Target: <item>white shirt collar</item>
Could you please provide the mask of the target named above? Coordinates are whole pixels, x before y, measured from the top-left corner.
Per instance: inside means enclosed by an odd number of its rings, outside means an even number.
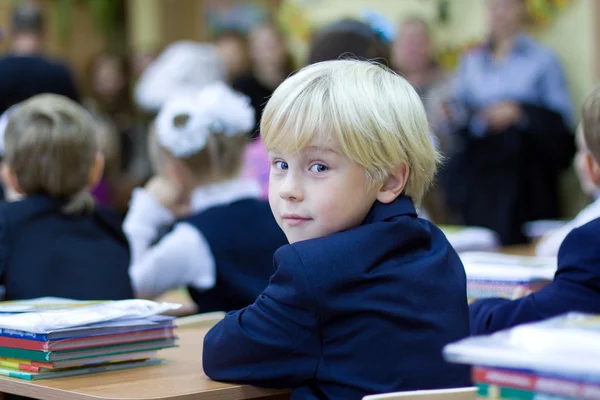
[[[199,213],[213,207],[232,203],[245,198],[258,198],[262,192],[260,186],[257,181],[241,178],[236,179],[200,187],[197,188],[192,192],[190,205],[192,213]]]

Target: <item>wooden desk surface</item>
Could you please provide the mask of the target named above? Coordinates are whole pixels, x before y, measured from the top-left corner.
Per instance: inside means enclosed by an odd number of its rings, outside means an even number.
[[[29,381],[12,378],[0,377],[0,392],[11,393],[40,399],[55,400],[144,399],[195,400],[248,399],[281,395],[290,391],[258,388],[244,385],[233,385],[211,381],[202,371],[202,342],[208,328],[189,328],[178,330],[180,348],[162,350],[159,355],[166,360],[166,364],[129,370],[107,372],[81,376],[35,381]]]
[[[513,255],[528,256],[535,256],[535,244],[525,244],[523,245],[514,245],[505,247],[500,250],[501,253]]]

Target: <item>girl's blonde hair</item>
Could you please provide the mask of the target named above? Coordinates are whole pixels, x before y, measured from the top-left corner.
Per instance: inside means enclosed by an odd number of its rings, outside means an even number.
[[[154,171],[159,173],[163,164],[165,156],[178,159],[191,173],[193,177],[199,181],[221,181],[235,178],[240,174],[243,162],[244,152],[248,140],[246,135],[230,136],[226,136],[220,133],[212,133],[207,136],[206,141],[206,146],[201,150],[187,157],[178,157],[174,155],[166,148],[162,146],[158,142],[156,135],[156,129],[153,123],[150,130],[149,152]],[[186,115],[179,115],[175,118],[180,118],[185,124]]]
[[[14,172],[20,189],[27,195],[46,194],[52,197],[68,201],[63,211],[70,214],[92,210],[93,201],[87,189],[89,182],[89,174],[99,149],[97,137],[97,125],[90,113],[74,102],[65,97],[51,94],[44,94],[33,97],[22,103],[10,117],[5,132],[5,160]]]
[[[409,83],[386,67],[373,62],[349,60],[324,61],[306,67],[282,83],[275,91],[264,110],[261,123],[261,134],[267,148],[287,152],[297,152],[309,145],[317,145],[332,136],[338,141],[344,155],[363,167],[371,184],[383,183],[391,173],[404,164],[409,167],[410,172],[404,193],[411,197],[416,205],[420,204],[426,190],[433,180],[440,157],[431,140],[427,119],[421,99]]]

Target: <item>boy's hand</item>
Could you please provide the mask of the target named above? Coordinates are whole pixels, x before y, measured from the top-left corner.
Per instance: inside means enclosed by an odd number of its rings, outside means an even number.
[[[184,189],[184,188],[165,178],[159,176],[155,176],[149,180],[145,187],[146,192],[164,207],[171,211],[176,217],[183,217],[189,215],[190,211],[189,202],[189,197]]]

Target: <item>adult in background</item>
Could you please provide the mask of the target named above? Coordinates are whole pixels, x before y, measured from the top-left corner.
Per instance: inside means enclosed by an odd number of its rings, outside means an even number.
[[[43,47],[45,30],[46,29],[44,16],[40,8],[29,3],[23,3],[15,7],[12,15],[9,51],[0,60],[0,114],[13,105],[21,102],[37,94],[46,93],[60,94],[77,101],[78,93],[71,72],[67,66],[44,55]]]
[[[425,107],[431,131],[435,136],[439,150],[445,154],[450,146],[448,134],[444,127],[441,109],[443,104],[451,94],[451,80],[435,60],[431,32],[428,23],[419,17],[409,17],[399,22],[397,32],[391,47],[391,65],[394,70],[408,80],[420,96]],[[435,186],[428,191],[424,201],[424,206],[430,218],[436,223],[449,223],[441,191]]]
[[[273,22],[268,22],[252,27],[248,39],[251,63],[251,70],[249,74],[237,78],[232,81],[232,87],[250,98],[251,104],[255,111],[257,125],[251,137],[255,138],[258,134],[258,129],[262,112],[267,101],[274,91],[294,70],[294,62],[287,49],[283,34]]]
[[[309,51],[308,64],[313,64],[319,62],[339,59],[341,57],[345,57],[363,59],[373,59],[386,65],[390,55],[390,50],[388,45],[374,29],[366,23],[358,20],[348,18],[335,22],[320,29],[312,38]]]
[[[569,129],[573,122],[572,107],[564,74],[555,55],[523,32],[526,13],[525,0],[486,0],[491,33],[485,44],[463,56],[457,74],[452,102],[446,108],[446,115],[455,135],[452,141],[455,145],[446,168],[441,175],[448,202],[460,215],[465,224],[490,228],[498,233],[502,243],[506,245],[524,242],[523,223],[533,220],[559,217],[558,192],[558,172],[569,165],[574,151],[574,139]]]

